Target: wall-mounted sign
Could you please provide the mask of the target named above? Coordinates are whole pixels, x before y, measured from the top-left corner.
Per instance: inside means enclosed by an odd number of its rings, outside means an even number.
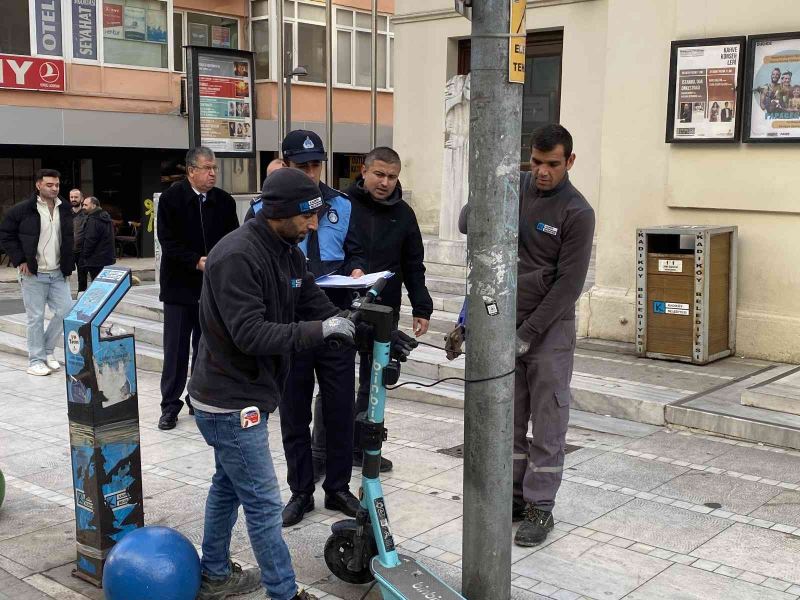
[[[147,11],[143,8],[129,6],[125,6],[124,11],[124,38],[129,40],[146,41],[146,17]]]
[[[43,58],[0,54],[0,88],[28,90],[61,92],[65,92],[65,72],[63,59]]]
[[[97,60],[97,0],[72,0],[72,5],[73,57],[78,59]]]
[[[211,46],[218,48],[231,48],[230,28],[226,27],[211,25]]]
[[[748,42],[748,55],[746,80],[744,142],[800,142],[800,32],[750,36]]]
[[[61,7],[60,0],[35,0],[34,5],[34,12],[36,35],[36,53],[40,55],[55,56],[62,56],[62,30]]]
[[[146,38],[148,42],[152,42],[166,44],[168,40],[167,25],[167,13],[159,10],[148,10],[146,17]]]
[[[121,5],[103,2],[103,34],[105,38],[116,39],[124,39],[123,20],[123,6]]]
[[[191,146],[205,146],[213,150],[219,157],[255,157],[255,113],[253,79],[253,54],[245,51],[189,46],[187,70],[189,97],[189,137]]]
[[[739,98],[742,85],[746,37],[741,37],[678,41],[672,42],[669,83],[668,113],[666,139],[667,143],[686,142],[736,142],[740,139],[741,125]]]
[[[189,37],[190,35],[189,45],[205,46],[209,46],[209,25],[198,23],[189,23]]]
[[[523,84],[525,83],[526,42],[527,36],[525,14],[526,8],[526,4],[525,0],[510,0],[510,35],[519,37],[509,37],[509,82]]]

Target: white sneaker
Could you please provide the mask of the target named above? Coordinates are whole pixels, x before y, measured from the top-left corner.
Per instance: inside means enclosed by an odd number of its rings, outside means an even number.
[[[28,367],[27,373],[32,375],[39,376],[46,376],[51,374],[51,370],[49,369],[47,365],[41,362],[38,362]]]
[[[60,363],[58,362],[53,354],[48,354],[46,358],[46,364],[49,369],[53,371],[56,371],[60,369]]]

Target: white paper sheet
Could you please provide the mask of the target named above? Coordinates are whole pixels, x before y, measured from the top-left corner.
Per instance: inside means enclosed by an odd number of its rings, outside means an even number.
[[[318,286],[322,288],[368,288],[373,286],[379,279],[384,278],[388,279],[393,276],[393,272],[388,271],[379,272],[367,274],[359,278],[353,278],[348,276],[336,275],[328,275],[320,277],[315,280]]]

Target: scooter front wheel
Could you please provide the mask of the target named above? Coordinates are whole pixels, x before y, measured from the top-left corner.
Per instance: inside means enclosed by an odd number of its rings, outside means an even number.
[[[374,579],[374,577],[370,570],[368,560],[360,571],[352,571],[347,568],[355,550],[352,536],[337,534],[332,534],[328,539],[325,545],[324,552],[324,556],[326,564],[332,573],[341,580],[353,584],[363,584],[368,583]]]

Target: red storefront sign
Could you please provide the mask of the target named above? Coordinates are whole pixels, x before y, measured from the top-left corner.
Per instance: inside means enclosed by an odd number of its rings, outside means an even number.
[[[0,88],[61,92],[65,92],[65,67],[62,59],[48,57],[44,58],[25,56],[0,54]]]

